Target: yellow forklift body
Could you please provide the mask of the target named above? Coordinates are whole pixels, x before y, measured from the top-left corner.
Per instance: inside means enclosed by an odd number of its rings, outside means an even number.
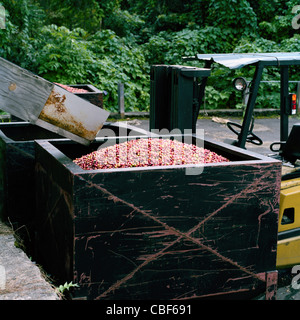
[[[277,258],[277,263],[276,261],[277,268],[284,268],[292,266],[300,263],[300,177],[295,179],[288,180],[286,181],[282,181],[281,185],[279,218],[278,231]]]

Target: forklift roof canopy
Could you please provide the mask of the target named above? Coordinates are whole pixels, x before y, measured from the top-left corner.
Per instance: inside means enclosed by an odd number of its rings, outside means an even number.
[[[276,66],[280,68],[281,83],[280,94],[281,95],[280,102],[280,141],[287,141],[288,136],[289,96],[289,90],[288,86],[289,80],[289,66],[294,65],[300,65],[300,52],[278,52],[276,53],[239,53],[217,54],[197,54],[192,57],[184,57],[183,59],[187,61],[205,61],[205,67],[210,68],[211,64],[215,62],[231,69],[238,69],[248,65],[255,65],[256,69],[253,78],[246,108],[240,133],[238,135],[238,140],[236,144],[238,146],[244,148],[249,134],[250,125],[252,120],[254,107],[260,83],[262,77],[263,69],[268,66]]]
[[[223,65],[231,69],[236,69],[241,68],[247,65],[254,64],[258,62],[265,62],[266,65],[289,65],[300,64],[300,52],[293,52],[289,53],[283,52],[279,52],[275,53],[241,53],[219,54],[196,54],[195,57],[188,57],[184,59],[189,60],[201,60],[215,62],[219,64]]]

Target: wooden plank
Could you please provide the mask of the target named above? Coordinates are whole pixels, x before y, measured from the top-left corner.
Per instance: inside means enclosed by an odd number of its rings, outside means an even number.
[[[0,57],[0,108],[10,113],[15,116],[83,144],[88,144],[93,141],[99,131],[109,116],[108,112],[75,95],[60,87]]]
[[[30,72],[0,57],[0,109],[9,113],[26,121],[35,122],[42,110],[54,86],[55,85]]]
[[[38,118],[35,122],[35,124],[66,137],[83,144],[89,144],[94,139],[108,117],[110,113],[98,107],[58,86],[55,85]]]

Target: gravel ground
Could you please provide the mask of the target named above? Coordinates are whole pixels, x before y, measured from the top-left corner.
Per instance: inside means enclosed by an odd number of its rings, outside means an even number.
[[[59,300],[59,296],[57,295],[55,290],[45,279],[40,270],[27,256],[23,251],[15,246],[16,239],[10,229],[3,224],[0,223],[0,300]]]

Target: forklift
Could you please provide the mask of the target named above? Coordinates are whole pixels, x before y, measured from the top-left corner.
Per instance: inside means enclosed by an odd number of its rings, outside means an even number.
[[[300,124],[295,124],[289,133],[289,117],[297,113],[297,94],[289,92],[289,66],[300,65],[300,53],[294,52],[292,53],[256,53],[206,54],[200,54],[190,57],[183,57],[184,62],[193,61],[204,62],[204,68],[180,66],[152,66],[151,73],[151,93],[150,108],[150,130],[166,128],[171,131],[176,128],[182,131],[189,129],[196,134],[196,124],[200,109],[205,99],[205,89],[211,70],[212,64],[216,63],[231,69],[239,69],[247,65],[255,67],[253,79],[249,81],[242,77],[238,77],[233,80],[233,85],[236,90],[248,94],[242,124],[227,122],[227,127],[237,135],[237,140],[231,143],[238,147],[245,149],[246,142],[260,145],[264,142],[254,133],[254,108],[264,69],[270,67],[277,67],[280,72],[280,141],[272,143],[270,147],[273,154],[267,155],[282,161],[282,170],[278,227],[277,258],[276,269],[288,269],[300,263],[300,167],[299,163],[300,157]],[[165,98],[171,95],[171,99]]]

